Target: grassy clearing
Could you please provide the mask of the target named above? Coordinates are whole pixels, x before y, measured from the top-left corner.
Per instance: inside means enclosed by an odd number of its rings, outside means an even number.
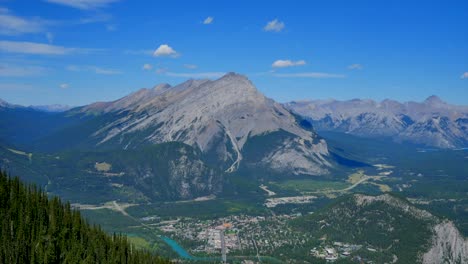
[[[129,234],[128,239],[128,240],[138,248],[141,249],[149,249],[151,248],[151,244],[145,239],[141,237],[135,236],[130,236]]]
[[[392,191],[391,187],[387,186],[389,185],[383,184],[379,184],[374,182],[370,182],[370,184],[372,184],[376,186],[378,186],[380,191],[385,193],[386,192],[390,192]]]
[[[97,171],[104,172],[110,171],[112,167],[112,165],[108,163],[104,162],[101,163],[97,162],[95,164],[95,168]]]
[[[359,171],[348,176],[348,178],[347,182],[351,183],[349,184],[354,184],[358,182],[364,177],[365,177],[364,171],[363,170],[359,170]]]

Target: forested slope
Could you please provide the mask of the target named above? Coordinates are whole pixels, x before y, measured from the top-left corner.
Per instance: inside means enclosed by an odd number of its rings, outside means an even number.
[[[142,263],[171,263],[145,251],[137,250],[130,244],[125,236],[117,234],[111,236],[102,231],[99,226],[91,226],[82,218],[79,211],[71,209],[70,204],[64,204],[56,197],[49,199],[46,193],[31,185],[25,185],[17,178],[10,178],[4,172],[0,172],[0,219],[1,223],[0,236],[0,263]]]

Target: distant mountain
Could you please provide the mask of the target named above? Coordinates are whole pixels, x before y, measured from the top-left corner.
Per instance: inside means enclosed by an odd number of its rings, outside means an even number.
[[[26,107],[21,105],[11,104],[5,101],[0,98],[0,108],[20,108],[24,109],[27,108],[39,111],[48,112],[63,112],[72,109],[73,107],[66,105],[59,104],[43,105],[31,105]]]
[[[157,144],[174,141],[181,142],[201,150],[207,162],[212,165],[228,172],[236,171],[241,165],[262,166],[277,172],[291,172],[295,174],[307,174],[314,175],[327,173],[330,166],[327,144],[311,128],[310,124],[302,121],[279,104],[261,94],[246,77],[234,73],[230,73],[217,80],[190,80],[173,87],[167,84],[160,84],[151,89],[142,89],[123,98],[112,102],[96,103],[67,111],[66,115],[92,117],[92,124],[85,124],[87,129],[73,128],[74,131],[86,131],[87,135],[83,140],[92,147],[107,148],[133,149],[149,144]],[[64,138],[67,142],[74,140],[67,137],[67,132],[53,138]],[[269,138],[268,142],[257,144],[265,137]]]
[[[363,246],[356,254],[372,260],[376,263],[422,263],[426,264],[447,263],[468,263],[468,242],[458,230],[452,222],[439,218],[424,210],[418,208],[406,200],[389,194],[374,196],[355,194],[339,198],[331,205],[313,214],[299,218],[293,222],[295,228],[308,233],[327,245],[336,242],[341,242]]]
[[[51,104],[53,105],[45,105],[29,106],[29,108],[30,108],[41,111],[50,112],[63,112],[69,110],[74,107],[72,107],[67,105],[55,104]]]
[[[5,108],[9,106],[9,105],[10,104],[5,101],[1,99],[0,100],[0,107],[1,107]]]
[[[31,149],[34,142],[63,128],[79,120],[75,117],[67,116],[60,112],[40,110],[34,108],[11,104],[0,99],[0,142],[7,143],[10,145],[15,145],[21,147],[27,147]]]
[[[401,103],[393,100],[376,101],[355,99],[347,101],[327,100],[303,101],[292,102],[284,105],[289,109],[309,119],[317,130],[334,131],[369,137],[389,137],[399,142],[409,142],[424,145],[431,147],[448,148],[466,147],[468,143],[468,106],[461,106],[451,105],[432,95],[422,103],[412,102]]]

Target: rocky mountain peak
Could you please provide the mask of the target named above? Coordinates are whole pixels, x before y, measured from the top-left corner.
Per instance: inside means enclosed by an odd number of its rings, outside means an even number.
[[[5,101],[1,99],[0,100],[0,107],[8,107],[9,105],[10,104]]]
[[[241,74],[234,72],[230,72],[226,73],[223,77],[222,75],[221,79],[226,78],[236,78],[247,79],[247,77]]]
[[[447,104],[437,96],[436,95],[432,95],[425,99],[424,104],[425,104],[436,107],[439,106]]]
[[[161,93],[165,91],[170,88],[171,88],[171,85],[166,83],[161,83],[163,84],[159,84],[155,86],[154,86],[152,90],[158,93]]]
[[[204,153],[215,156],[224,169],[231,172],[237,169],[243,160],[243,147],[253,137],[260,137],[273,133],[287,133],[288,140],[279,141],[277,151],[266,154],[262,163],[280,170],[295,169],[296,174],[324,174],[330,165],[326,159],[329,155],[326,142],[318,137],[315,132],[302,128],[297,121],[296,117],[281,105],[264,96],[247,77],[236,73],[229,73],[216,80],[189,80],[173,87],[163,84],[151,89],[140,90],[118,100],[99,107],[98,112],[111,113],[119,113],[119,118],[96,129],[92,136],[101,145],[117,144],[130,149],[149,143],[156,144],[177,141],[196,147]],[[92,111],[96,104],[82,108],[86,111]]]

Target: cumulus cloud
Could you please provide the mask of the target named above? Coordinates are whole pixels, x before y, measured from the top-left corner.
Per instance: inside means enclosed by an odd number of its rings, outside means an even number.
[[[278,32],[282,31],[285,27],[285,26],[284,22],[277,20],[279,19],[275,19],[269,22],[268,22],[264,28],[265,31],[269,31]]]
[[[70,65],[66,67],[67,70],[75,72],[93,72],[97,74],[106,75],[112,75],[121,74],[123,73],[119,70],[106,68],[102,68],[94,65],[86,66],[85,66]]]
[[[50,3],[53,3],[68,6],[74,8],[85,10],[88,10],[102,8],[107,6],[112,3],[119,1],[120,0],[43,0]]]
[[[208,24],[212,24],[214,20],[214,18],[210,16],[206,18],[203,22],[203,24],[208,25]]]
[[[142,67],[143,70],[151,70],[153,68],[151,64],[146,63],[146,65],[145,63]]]
[[[164,56],[177,57],[179,56],[179,53],[174,50],[173,48],[166,44],[162,44],[154,51],[153,56],[160,57]]]
[[[87,53],[93,50],[90,49],[70,48],[47,44],[31,42],[5,41],[0,41],[0,52],[15,53],[29,54],[44,55],[64,55],[72,53]]]
[[[0,64],[0,76],[3,77],[19,77],[34,76],[41,75],[45,73],[47,69],[39,66],[19,65],[9,64],[4,63]]]
[[[302,73],[287,73],[279,74],[281,73],[275,74],[272,75],[276,77],[291,78],[343,78],[347,76],[340,74],[325,73],[319,72],[304,72]]]
[[[69,84],[67,83],[63,83],[58,86],[62,89],[66,89],[69,88]]]
[[[296,66],[302,66],[306,64],[307,63],[303,60],[294,61],[288,60],[275,60],[277,61],[273,62],[272,67],[277,68],[291,67]]]
[[[460,78],[463,79],[468,79],[468,72],[464,72],[461,76]]]
[[[364,67],[360,64],[352,64],[348,66],[348,69],[353,70],[360,70]]]
[[[194,64],[184,64],[183,66],[188,69],[194,69],[198,68],[198,66]]]
[[[174,77],[189,78],[218,78],[223,76],[224,74],[225,76],[225,72],[210,72],[192,73],[182,73],[168,72],[163,73],[168,76]]]
[[[5,35],[18,35],[30,33],[37,33],[44,32],[48,24],[51,24],[51,22],[38,18],[23,18],[12,14],[9,10],[5,8],[1,8],[0,13],[0,34]]]

